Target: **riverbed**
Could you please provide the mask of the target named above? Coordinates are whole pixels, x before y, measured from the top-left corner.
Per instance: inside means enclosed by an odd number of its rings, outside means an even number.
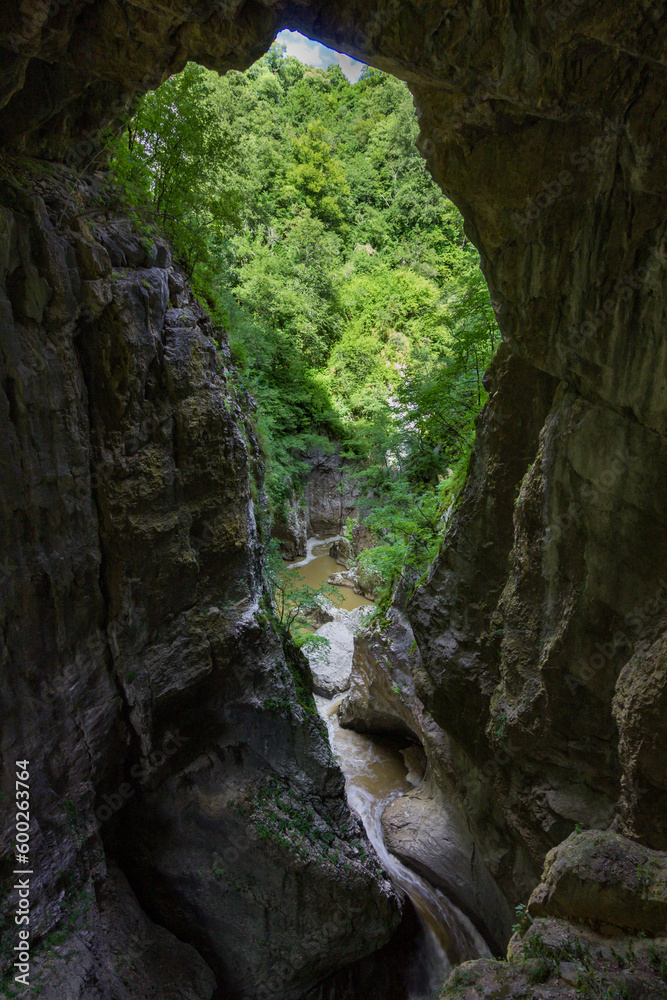
[[[413,787],[407,779],[408,770],[399,749],[390,743],[338,726],[337,709],[343,699],[340,695],[333,699],[315,698],[318,709],[327,724],[332,749],[344,773],[348,803],[361,818],[368,837],[383,865],[397,887],[407,894],[418,915],[422,928],[422,934],[416,959],[407,976],[406,989],[407,1000],[437,1000],[441,987],[454,965],[470,959],[493,956],[485,941],[466,916],[440,891],[399,861],[386,847],[381,822],[382,814],[389,803]]]
[[[308,539],[306,557],[301,560],[288,564],[289,569],[298,572],[305,584],[316,589],[326,584],[328,578],[331,574],[343,571],[344,567],[337,563],[329,554],[329,548],[333,542],[338,540],[343,536],[337,535],[327,538],[314,538]],[[340,596],[336,603],[340,608],[349,611],[364,605],[373,605],[372,601],[360,595],[355,594],[351,588],[345,587],[335,587],[334,589]]]
[[[368,837],[383,865],[397,887],[409,897],[420,920],[422,931],[417,956],[405,983],[407,1000],[436,1000],[443,983],[454,965],[477,957],[492,957],[487,944],[469,920],[444,894],[406,866],[386,849],[380,818],[388,804],[396,798],[407,793],[413,787],[408,780],[408,769],[398,748],[394,743],[341,728],[338,723],[337,709],[345,696],[343,692],[330,699],[315,697],[318,710],[326,723],[332,748],[344,774],[349,805],[361,818]],[[327,554],[333,539],[309,539],[306,558],[292,565],[314,589],[323,585],[330,574],[342,568]],[[346,612],[372,602],[355,594],[349,588],[337,588],[345,601],[340,608]]]

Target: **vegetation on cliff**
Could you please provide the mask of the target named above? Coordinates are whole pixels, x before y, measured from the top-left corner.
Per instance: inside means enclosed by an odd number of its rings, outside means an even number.
[[[193,64],[142,99],[129,129],[115,141],[112,167],[139,213],[166,230],[189,277],[217,323],[226,329],[240,377],[258,401],[260,434],[268,461],[267,485],[273,510],[279,510],[299,488],[304,471],[303,454],[309,447],[338,445],[343,455],[358,458],[366,519],[382,544],[363,555],[369,570],[379,570],[386,582],[385,597],[406,560],[421,569],[435,551],[443,515],[465,472],[475,417],[485,398],[481,378],[499,337],[476,251],[466,240],[460,215],[431,179],[415,145],[419,129],[407,86],[371,68],[352,86],[336,65],[325,71],[306,67],[276,45],[249,70],[220,77]]]

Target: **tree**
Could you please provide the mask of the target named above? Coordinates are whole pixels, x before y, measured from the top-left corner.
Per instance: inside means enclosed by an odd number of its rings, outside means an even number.
[[[307,206],[311,213],[321,219],[324,224],[340,229],[346,221],[350,191],[341,162],[334,157],[321,122],[317,121],[309,123],[305,135],[295,138],[292,149],[294,161],[287,171],[286,176],[287,184],[292,186],[295,198]]]
[[[296,569],[288,569],[281,558],[278,541],[273,540],[269,548],[266,577],[271,596],[272,607],[279,633],[297,641],[297,645],[322,645],[312,640],[319,638],[312,636],[312,614],[318,610],[325,601],[339,606],[342,602],[342,598],[337,589],[327,584],[319,588],[313,588],[306,584]]]
[[[258,403],[258,431],[267,464],[267,484],[271,509],[277,513],[302,487],[307,449],[337,445],[359,465],[366,514],[380,543],[362,558],[381,572],[388,593],[404,561],[415,571],[432,555],[445,511],[462,482],[470,451],[475,417],[485,398],[481,377],[499,338],[476,250],[465,237],[462,218],[430,178],[414,142],[419,131],[407,86],[377,70],[367,68],[356,85],[349,84],[338,67],[315,69],[286,56],[283,47],[275,45],[245,73],[231,71],[222,77],[192,65],[144,98],[127,133],[117,143],[112,166],[136,208],[164,228],[218,327],[226,329],[240,384],[251,391]]]
[[[148,208],[147,216],[159,224],[170,237],[187,272],[191,277],[198,264],[207,259],[210,240],[220,233],[226,223],[238,223],[238,197],[234,187],[226,184],[224,169],[235,159],[232,139],[212,100],[212,89],[205,70],[190,63],[182,73],[170,78],[156,91],[148,93],[142,100],[127,130],[115,144],[113,169],[126,186],[136,207]]]

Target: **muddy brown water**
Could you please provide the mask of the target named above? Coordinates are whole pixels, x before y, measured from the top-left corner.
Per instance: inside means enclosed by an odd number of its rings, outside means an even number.
[[[312,538],[308,540],[308,553],[305,559],[288,564],[288,568],[299,575],[307,585],[317,589],[326,584],[328,578],[332,573],[343,572],[345,568],[340,565],[328,554],[331,543],[341,536],[335,536],[327,539]],[[370,605],[374,603],[363,596],[355,594],[351,588],[343,587],[334,587],[339,597],[334,603],[345,610],[350,611],[362,605]]]
[[[344,696],[339,695],[332,699],[316,698],[317,707],[327,724],[330,742],[345,777],[347,799],[350,806],[362,819],[367,835],[383,865],[397,887],[408,895],[422,923],[422,938],[417,958],[405,984],[407,1000],[435,1000],[452,967],[460,962],[479,957],[491,957],[491,952],[482,937],[464,914],[440,891],[399,861],[385,846],[381,818],[386,806],[396,798],[407,793],[413,787],[407,780],[408,771],[399,749],[395,744],[342,728],[338,725],[337,710]],[[326,582],[329,575],[342,569],[328,554],[332,539],[309,539],[306,559],[291,565],[292,569],[299,572],[310,586],[317,588]],[[341,605],[346,611],[373,602],[354,594],[350,588],[337,588],[345,602]]]
[[[389,803],[414,787],[407,780],[407,768],[399,749],[394,744],[339,727],[337,717],[337,709],[342,697],[329,700],[316,698],[318,709],[327,723],[331,745],[345,776],[347,802],[361,818],[368,836],[383,866],[396,886],[408,895],[422,923],[422,936],[417,958],[408,973],[406,988],[406,1000],[436,1000],[443,983],[455,965],[475,958],[492,957],[487,944],[468,918],[440,891],[402,863],[386,849],[381,822],[382,814]]]

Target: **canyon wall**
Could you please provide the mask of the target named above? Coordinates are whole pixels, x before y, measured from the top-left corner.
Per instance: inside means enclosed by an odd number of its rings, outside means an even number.
[[[667,845],[665,743],[666,377],[665,73],[667,26],[660,3],[580,0],[573,3],[376,3],[143,0],[27,0],[1,12],[0,117],[4,175],[16,176],[19,153],[93,170],[103,159],[104,132],[121,124],[134,98],[192,59],[219,70],[249,66],[283,26],[296,29],[409,81],[420,118],[420,146],[432,173],[464,215],[468,234],[478,247],[505,345],[495,364],[468,484],[431,572],[407,608],[418,649],[412,682],[427,721],[446,734],[450,765],[440,780],[456,795],[473,833],[493,814],[494,830],[480,836],[484,859],[513,903],[536,884],[545,853],[578,826],[613,828],[660,852]],[[307,710],[296,702],[299,665],[290,665],[260,610],[261,472],[248,415],[252,403],[235,392],[201,315],[161,246],[144,247],[110,211],[96,235],[90,229],[105,193],[68,174],[50,194],[48,168],[3,188],[2,520],[3,556],[1,645],[5,767],[18,754],[37,760],[34,794],[42,805],[34,851],[42,857],[37,920],[44,933],[57,924],[69,888],[96,908],[89,939],[76,937],[82,981],[108,967],[96,927],[121,893],[127,911],[138,912],[119,874],[103,900],[89,897],[110,857],[120,859],[146,912],[142,927],[159,955],[168,932],[192,996],[209,996],[214,976],[231,976],[215,943],[240,925],[220,930],[217,914],[226,891],[247,914],[262,908],[260,887],[227,885],[233,875],[189,870],[179,852],[195,838],[199,857],[211,858],[211,829],[234,835],[239,809],[265,808],[287,824],[289,802],[265,780],[282,782],[333,836],[347,844],[339,775]],[[361,870],[369,936],[357,946],[369,952],[386,941],[399,911],[381,877]],[[257,845],[267,883],[296,864],[271,837]],[[333,894],[342,919],[350,903],[325,857],[318,857],[308,876]],[[336,932],[341,963],[361,956],[344,921]],[[243,987],[260,989],[265,954],[258,945]],[[123,828],[131,832],[145,880],[122,851]],[[154,759],[138,792],[123,769]],[[278,986],[286,995],[305,986],[298,969]],[[330,973],[321,940],[312,982]],[[114,807],[121,782],[129,786],[127,807]],[[307,911],[316,923],[322,916],[314,897]]]
[[[310,694],[306,661],[272,626],[261,571],[268,529],[262,462],[252,426],[253,402],[234,386],[224,335],[214,332],[163,243],[149,240],[104,207],[113,196],[99,177],[82,182],[66,168],[32,164],[2,182],[1,469],[3,800],[2,974],[11,969],[14,942],[14,760],[30,761],[33,985],[54,1000],[86,996],[148,996],[202,998],[213,995],[300,998],[387,943],[400,918],[400,905],[344,796],[343,780]]]

